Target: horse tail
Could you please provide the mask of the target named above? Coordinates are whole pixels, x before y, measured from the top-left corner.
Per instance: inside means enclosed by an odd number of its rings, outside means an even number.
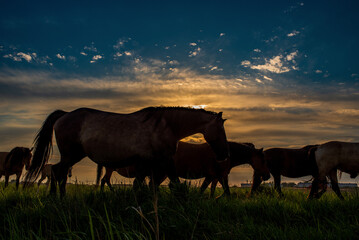
[[[102,175],[103,166],[99,164],[98,163],[97,170],[97,175],[96,182],[96,186],[98,186],[100,182],[100,179]]]
[[[52,145],[53,129],[55,124],[58,119],[67,113],[67,112],[60,110],[56,110],[47,117],[39,131],[36,136],[34,140],[34,152],[32,161],[28,171],[25,178],[25,182],[24,186],[29,185],[32,180],[36,180],[45,164],[46,164],[52,152]]]

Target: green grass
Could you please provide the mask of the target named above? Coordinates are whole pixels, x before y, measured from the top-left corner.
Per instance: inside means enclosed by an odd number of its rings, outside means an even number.
[[[359,239],[359,191],[344,192],[345,201],[341,201],[331,192],[326,193],[320,200],[306,201],[307,191],[291,189],[284,189],[284,197],[280,197],[270,189],[251,198],[247,197],[249,189],[231,188],[232,194],[230,198],[210,199],[208,192],[203,195],[199,194],[198,189],[192,187],[187,191],[180,191],[172,195],[166,187],[161,187],[157,200],[151,190],[144,190],[135,194],[130,187],[123,186],[117,187],[113,193],[107,189],[102,193],[92,186],[80,185],[68,185],[66,198],[49,197],[45,187],[41,187],[39,192],[34,188],[16,191],[15,186],[11,185],[4,190],[2,185],[0,197],[0,239],[148,239],[337,239]],[[220,188],[216,194],[220,194]]]

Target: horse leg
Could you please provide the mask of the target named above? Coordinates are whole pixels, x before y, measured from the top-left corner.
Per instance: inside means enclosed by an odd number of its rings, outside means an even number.
[[[112,186],[110,182],[110,181],[113,171],[113,169],[111,168],[106,168],[106,172],[104,176],[101,181],[101,191],[105,190],[104,189],[104,186],[106,182],[109,187],[112,192],[113,190]]]
[[[23,172],[20,172],[16,174],[16,190],[18,190],[19,185],[20,177],[22,173]]]
[[[218,179],[213,179],[211,185],[211,194],[210,192],[211,199],[213,197],[215,192],[216,186],[218,182]]]
[[[167,173],[167,175],[170,180],[169,186],[171,188],[169,189],[173,189],[175,185],[179,185],[180,183],[179,177],[177,175],[175,165],[173,159],[171,158],[168,162],[167,160],[167,165],[165,169]]]
[[[62,156],[60,162],[52,166],[51,186],[50,193],[56,195],[56,184],[59,183],[60,193],[60,197],[64,197],[65,195],[66,189],[67,174],[69,170],[70,167],[75,163],[81,160],[82,159],[75,161],[74,160],[70,158],[66,158]]]
[[[230,196],[230,189],[228,183],[228,175],[226,176],[221,179],[219,179],[220,182],[223,188],[224,192],[224,193],[226,196]]]
[[[209,185],[214,180],[212,179],[214,178],[210,177],[207,176],[204,180],[201,186],[200,191],[202,193],[206,190]],[[211,193],[211,198],[212,196],[212,191]]]
[[[319,177],[319,184],[323,185],[322,186],[322,189],[317,195],[318,200],[326,191],[327,189],[327,183],[326,176],[323,177]]]
[[[335,170],[333,170],[329,173],[329,177],[331,181],[331,185],[333,190],[336,194],[341,200],[344,200],[344,197],[342,195],[338,185],[337,172],[336,168]]]
[[[165,173],[162,171],[158,172],[154,171],[156,172],[153,172],[151,177],[150,178],[149,186],[156,190],[158,190],[158,188],[161,184],[167,177]]]
[[[281,190],[281,178],[280,174],[273,174],[274,182],[274,187],[276,191],[277,191],[280,196],[283,196],[283,194]]]
[[[318,177],[314,177],[314,179],[312,183],[310,194],[308,195],[307,199],[312,199],[316,197],[317,197],[318,193],[319,184],[319,180]]]
[[[5,174],[5,189],[8,185],[9,179],[9,175],[7,174]]]
[[[144,184],[144,181],[146,177],[145,175],[140,175],[136,176],[133,182],[133,189],[134,191],[138,191],[138,190],[143,188]]]
[[[250,195],[252,195],[256,192],[262,181],[260,174],[256,171],[254,171],[253,177],[251,190]]]

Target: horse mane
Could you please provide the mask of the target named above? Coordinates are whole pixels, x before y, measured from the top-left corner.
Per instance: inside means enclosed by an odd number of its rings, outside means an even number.
[[[137,112],[152,112],[165,111],[170,110],[170,111],[174,110],[178,110],[195,111],[199,111],[207,113],[214,115],[217,115],[218,113],[211,111],[203,109],[196,109],[192,107],[188,107],[174,106],[161,106],[157,107],[147,107],[140,110]]]
[[[301,148],[302,149],[308,151],[312,148],[318,147],[320,145],[307,145]]]
[[[155,125],[155,127],[157,127],[161,121],[162,118],[164,114],[177,112],[181,111],[196,112],[200,112],[213,115],[213,116],[217,116],[219,114],[217,113],[212,111],[208,111],[204,109],[195,109],[191,107],[182,107],[178,106],[168,107],[161,106],[157,107],[147,107],[143,109],[138,111],[138,113],[144,113],[144,118],[143,122],[145,122],[152,118],[157,118]],[[173,114],[172,118],[176,118]]]
[[[22,147],[14,147],[7,155],[5,161],[5,165],[9,164],[15,165],[21,163],[23,159],[24,154],[26,149]]]

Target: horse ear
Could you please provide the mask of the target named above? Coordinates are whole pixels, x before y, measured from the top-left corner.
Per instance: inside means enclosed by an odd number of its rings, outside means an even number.
[[[218,118],[222,118],[222,116],[223,112],[219,112],[217,116]]]

